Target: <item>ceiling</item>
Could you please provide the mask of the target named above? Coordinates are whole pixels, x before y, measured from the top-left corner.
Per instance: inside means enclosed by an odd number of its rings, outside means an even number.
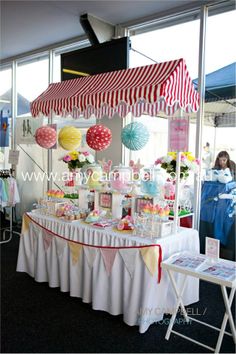
[[[22,55],[24,53],[32,51],[80,36],[85,34],[80,24],[79,19],[81,14],[89,13],[114,25],[132,23],[132,21],[140,19],[145,17],[149,18],[155,15],[166,14],[182,11],[185,9],[193,9],[207,3],[212,3],[218,1],[196,0],[187,1],[185,0],[133,0],[126,1],[120,0],[98,1],[62,1],[58,0],[50,1],[9,1],[1,1],[1,27],[0,50],[0,59],[5,61],[9,58]]]

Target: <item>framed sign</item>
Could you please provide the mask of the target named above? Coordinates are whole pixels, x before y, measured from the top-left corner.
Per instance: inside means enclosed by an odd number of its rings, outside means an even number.
[[[189,139],[189,119],[187,118],[169,118],[169,124],[168,145],[168,151],[171,152],[186,152],[188,151]]]
[[[19,150],[9,150],[9,152],[8,163],[13,165],[17,165],[19,160]]]
[[[146,205],[151,203],[152,205],[153,203],[153,198],[146,198],[138,197],[140,198],[136,198],[135,205],[135,212],[140,213],[144,209]]]
[[[15,128],[16,136],[16,143],[19,144],[36,144],[35,137],[35,133],[38,128],[42,126],[43,126],[43,120],[44,119],[40,118],[24,117],[26,118],[17,118],[16,121],[16,130]]]
[[[112,207],[112,193],[99,193],[99,206],[102,208],[111,209]]]
[[[207,257],[208,258],[214,260],[218,260],[219,258],[220,246],[220,242],[219,240],[208,237],[206,237],[205,253]]]

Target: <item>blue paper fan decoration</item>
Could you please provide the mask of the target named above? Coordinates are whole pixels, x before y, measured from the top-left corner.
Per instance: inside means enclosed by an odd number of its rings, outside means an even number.
[[[121,136],[122,143],[129,149],[132,150],[137,150],[135,151],[142,149],[147,143],[149,139],[149,133],[147,127],[143,124],[139,122],[134,122],[127,125],[122,129]]]

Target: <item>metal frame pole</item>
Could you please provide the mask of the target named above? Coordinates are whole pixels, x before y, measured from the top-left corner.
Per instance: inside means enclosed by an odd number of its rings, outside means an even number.
[[[48,190],[52,189],[52,174],[53,164],[52,153],[52,149],[49,149],[47,153],[47,173],[48,177],[47,184],[47,188]],[[49,73],[48,78],[49,84],[53,82],[53,52],[51,49],[49,52],[49,68],[48,66]],[[53,124],[53,112],[50,112],[50,114],[48,118],[48,124]]]
[[[197,112],[196,135],[196,140],[195,153],[197,158],[201,161],[202,153],[202,133],[204,118],[204,110],[205,88],[205,56],[206,34],[206,29],[208,13],[208,6],[202,6],[200,16],[200,28],[199,49],[199,53],[198,76],[198,90],[200,97],[200,102],[199,111]],[[200,221],[200,212],[201,190],[201,172],[199,175],[195,175],[194,186],[195,198],[194,202],[195,226],[194,224],[195,229],[199,229]]]

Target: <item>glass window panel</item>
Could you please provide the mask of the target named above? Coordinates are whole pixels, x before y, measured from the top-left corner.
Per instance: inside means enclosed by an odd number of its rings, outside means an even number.
[[[141,34],[131,37],[131,44],[133,49],[136,50],[145,55],[144,56],[132,50],[130,52],[130,67],[133,67],[152,64],[155,62],[163,62],[183,58],[185,59],[190,75],[192,79],[196,78],[198,74],[198,58],[199,36],[199,31],[200,21],[196,20],[185,23]],[[154,60],[153,61],[147,58],[148,57]]]
[[[236,31],[236,10],[233,11],[227,12],[209,17],[207,26],[206,49],[206,75],[224,67],[236,62],[236,49],[234,35]],[[236,101],[235,94],[233,99],[228,99],[227,94],[227,88],[224,83],[227,78],[224,74],[221,81],[215,84],[222,89],[217,91],[218,98],[215,102],[207,103],[205,105],[205,113],[213,118],[213,122],[216,116],[220,120],[221,118],[226,120],[234,115],[235,123],[235,127],[209,128],[209,133],[203,136],[203,146],[208,141],[214,154],[214,162],[218,153],[223,150],[229,153],[231,160],[236,161],[236,145],[235,141],[236,131]],[[235,92],[236,78],[236,74],[235,71],[232,78],[234,82],[234,90]]]
[[[7,66],[5,66],[0,68],[0,84],[1,82],[0,89],[0,110],[3,117],[11,117],[11,113],[12,109],[11,105],[12,101],[12,71],[11,67]],[[0,169],[10,169],[11,166],[8,163],[9,148],[10,148],[11,144],[11,119],[8,120],[9,128],[9,147],[4,147],[0,147]]]
[[[11,89],[12,81],[12,72],[11,67],[4,67],[0,69],[0,83],[1,81],[0,89],[0,111],[3,111],[4,115],[6,112],[10,117],[11,115],[11,109],[12,93]]]
[[[159,62],[174,60],[180,58],[184,58],[186,62],[192,80],[198,76],[198,59],[199,31],[200,21],[198,20],[189,22],[153,31],[144,33],[131,37],[131,42],[133,50],[130,51],[130,67],[134,67],[153,64],[154,61]],[[130,154],[130,158],[136,160],[140,158],[142,163],[146,165],[153,164],[158,157],[166,155],[168,147],[168,119],[166,118],[143,116],[134,120],[139,121],[148,127],[150,134],[149,142],[147,144],[142,150],[136,152],[132,151]],[[195,149],[195,124],[190,127],[190,145],[189,149],[194,153]],[[175,115],[179,115],[177,111]]]
[[[17,64],[16,80],[17,94],[17,116],[25,115],[26,114],[30,115],[30,102],[40,95],[48,86],[49,70],[49,61],[48,56],[38,57],[39,58],[28,61],[21,62]]]

